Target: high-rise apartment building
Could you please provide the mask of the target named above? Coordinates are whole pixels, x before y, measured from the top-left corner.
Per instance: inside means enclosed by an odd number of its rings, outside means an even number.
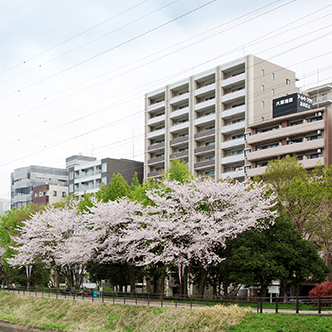
[[[170,166],[171,159],[179,158],[185,160],[193,174],[211,175],[217,179],[231,177],[242,181],[245,176],[244,171],[245,159],[244,155],[245,143],[244,135],[249,124],[254,123],[260,120],[272,118],[272,100],[288,93],[293,93],[297,91],[295,73],[277,65],[254,56],[249,55],[242,58],[229,62],[148,93],[145,96],[145,177],[159,177],[161,172]]]

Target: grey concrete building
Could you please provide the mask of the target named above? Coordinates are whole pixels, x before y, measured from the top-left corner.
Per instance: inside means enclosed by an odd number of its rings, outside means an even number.
[[[285,94],[297,92],[295,73],[287,69],[249,54],[248,56],[229,62],[148,93],[145,96],[145,177],[160,177],[161,172],[170,166],[170,161],[176,158],[185,160],[193,174],[210,175],[217,179],[230,177],[240,180],[245,178],[244,170],[245,160],[244,153],[246,128],[251,124],[261,120],[272,118],[272,100]]]
[[[67,186],[68,180],[68,172],[66,169],[38,166],[33,165],[33,166],[24,167],[15,169],[11,174],[11,208],[15,207],[19,209],[33,201],[33,188],[37,186],[48,184],[49,185],[63,186]]]

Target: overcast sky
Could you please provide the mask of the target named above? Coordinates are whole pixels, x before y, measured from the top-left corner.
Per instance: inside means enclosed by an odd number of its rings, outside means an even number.
[[[32,165],[50,166],[64,168],[66,157],[79,153],[99,158],[124,158],[144,161],[143,141],[144,127],[144,93],[245,55],[252,54],[295,71],[298,79],[298,87],[303,89],[332,81],[332,5],[330,0],[225,1],[221,0],[94,0],[47,0],[12,0],[0,2],[1,51],[0,56],[0,97],[1,127],[0,197],[8,198],[10,193],[10,173],[16,168]]]

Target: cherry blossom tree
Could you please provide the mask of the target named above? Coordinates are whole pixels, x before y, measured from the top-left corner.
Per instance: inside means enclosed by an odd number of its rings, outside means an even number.
[[[45,210],[35,214],[28,220],[24,221],[23,225],[20,229],[20,235],[12,238],[17,245],[13,248],[17,252],[15,256],[7,261],[13,266],[22,266],[31,265],[38,260],[48,267],[53,269],[55,273],[55,286],[59,287],[59,281],[58,277],[60,272],[64,273],[71,284],[73,283],[72,276],[71,266],[67,264],[62,264],[62,256],[70,250],[67,246],[67,242],[79,224],[79,218],[77,215],[77,210],[76,205],[72,205],[59,208],[52,206],[47,207]]]
[[[259,222],[268,220],[272,223],[278,213],[272,209],[275,199],[274,195],[266,195],[265,187],[260,184],[253,184],[249,186],[244,183],[214,182],[210,179],[202,179],[196,178],[182,184],[175,181],[171,182],[165,180],[162,186],[147,193],[148,197],[153,201],[154,206],[148,206],[139,217],[138,225],[145,226],[128,229],[125,240],[127,250],[126,259],[130,261],[140,258],[139,264],[155,264],[159,262],[185,265],[196,264],[200,266],[204,272],[203,285],[207,275],[207,267],[215,265],[222,260],[218,254],[218,249],[224,247],[227,239],[232,238],[250,228],[255,227],[265,227]]]

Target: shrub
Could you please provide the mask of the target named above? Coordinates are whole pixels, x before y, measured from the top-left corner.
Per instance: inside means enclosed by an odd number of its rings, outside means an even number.
[[[315,302],[317,301],[318,297],[332,297],[332,283],[331,281],[327,281],[325,282],[320,284],[316,284],[314,288],[309,292],[309,297]],[[322,306],[326,306],[326,304],[322,304]]]

